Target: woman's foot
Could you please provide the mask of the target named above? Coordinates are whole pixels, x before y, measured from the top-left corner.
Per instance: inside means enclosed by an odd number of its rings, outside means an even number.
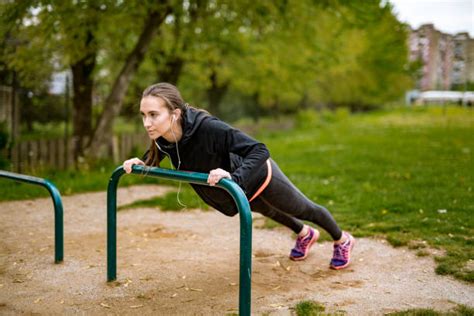
[[[295,247],[292,249],[289,257],[290,259],[295,261],[304,260],[308,255],[310,249],[313,243],[315,243],[319,237],[319,231],[312,228],[308,226],[308,233],[304,236],[299,236],[296,241]]]
[[[355,240],[353,236],[346,232],[343,232],[343,243],[335,243],[334,246],[333,258],[331,260],[330,264],[330,268],[337,270],[344,269],[350,264],[351,252],[355,244]]]

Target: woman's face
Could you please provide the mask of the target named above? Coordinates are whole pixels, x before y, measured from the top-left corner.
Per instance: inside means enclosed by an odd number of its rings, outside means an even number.
[[[171,130],[171,126],[173,119],[172,113],[169,112],[171,111],[167,108],[164,100],[158,97],[148,96],[141,99],[140,106],[140,112],[142,116],[143,124],[148,134],[151,139],[156,139],[160,137],[164,137],[168,139]]]

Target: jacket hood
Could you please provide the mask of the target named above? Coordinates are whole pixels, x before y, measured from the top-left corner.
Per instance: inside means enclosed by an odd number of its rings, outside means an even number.
[[[183,134],[180,142],[184,144],[188,142],[191,137],[200,126],[204,120],[209,119],[210,115],[206,112],[202,110],[199,110],[194,108],[188,107],[185,112],[183,116],[182,129],[183,127]]]
[[[182,127],[183,131],[182,136],[178,144],[186,144],[191,138],[201,125],[204,120],[211,118],[207,112],[190,107],[187,107],[182,117]],[[169,142],[162,137],[155,140],[162,146],[166,148],[174,147],[175,144]]]

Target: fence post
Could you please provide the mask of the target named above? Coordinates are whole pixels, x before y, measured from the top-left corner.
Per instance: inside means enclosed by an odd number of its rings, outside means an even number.
[[[240,223],[240,265],[239,278],[240,282],[239,287],[239,315],[250,315],[251,311],[251,272],[252,232],[252,219],[249,202],[242,190],[234,181],[227,179],[222,179],[216,186],[225,190],[233,197],[239,211]],[[112,281],[116,279],[116,244],[117,218],[116,214],[117,200],[116,196],[119,179],[125,172],[121,165],[113,172],[108,184],[107,197],[107,281]],[[178,171],[154,167],[146,167],[135,165],[132,169],[132,173],[179,181],[183,181],[196,184],[207,185],[208,174],[202,173]]]

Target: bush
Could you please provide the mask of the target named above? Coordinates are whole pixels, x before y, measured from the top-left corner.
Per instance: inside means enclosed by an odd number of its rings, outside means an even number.
[[[308,300],[304,301],[302,301],[298,303],[295,307],[296,315],[299,316],[314,316],[319,315],[323,312],[325,311],[325,307],[319,303],[314,301]]]
[[[303,110],[299,111],[296,115],[296,127],[302,129],[309,129],[318,126],[319,122],[320,122],[318,114],[315,110],[311,109],[306,109],[308,110]]]
[[[296,124],[297,128],[304,129],[308,129],[316,127],[321,126],[327,123],[332,123],[344,120],[350,116],[350,112],[348,108],[341,107],[336,109],[335,111],[327,110],[323,110],[318,112],[313,109],[308,109],[299,111],[296,116]]]

